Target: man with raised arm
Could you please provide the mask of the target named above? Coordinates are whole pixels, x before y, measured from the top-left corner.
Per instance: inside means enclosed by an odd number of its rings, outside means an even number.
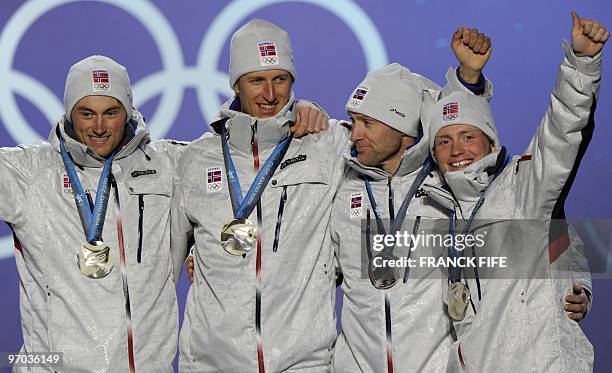
[[[601,75],[601,51],[610,34],[599,22],[580,18],[573,12],[572,45],[563,42],[565,57],[561,65],[548,109],[529,146],[522,156],[509,157],[500,142],[489,106],[484,99],[459,93],[452,94],[436,104],[430,112],[430,147],[448,188],[426,186],[427,193],[451,212],[451,230],[455,233],[486,233],[485,245],[471,250],[460,251],[451,246],[451,256],[509,257],[508,267],[479,268],[480,274],[456,267],[450,268],[444,299],[448,307],[448,314],[458,338],[450,352],[449,371],[467,372],[586,372],[592,370],[593,348],[577,323],[568,318],[562,308],[564,295],[573,288],[579,298],[586,298],[583,288],[572,284],[572,277],[563,274],[557,262],[568,246],[555,239],[556,219],[564,219],[563,206],[581,158],[591,137],[594,124],[593,119]],[[583,303],[572,305],[574,298],[568,296],[566,310],[576,313],[585,311]]]

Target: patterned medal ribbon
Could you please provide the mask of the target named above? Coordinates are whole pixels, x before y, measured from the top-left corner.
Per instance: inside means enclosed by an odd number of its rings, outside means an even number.
[[[261,333],[261,290],[262,286],[261,281],[261,267],[262,257],[261,234],[257,234],[256,273],[256,308],[255,321],[257,345],[258,371],[260,373],[265,373],[264,359],[263,354],[263,343]],[[254,172],[259,176],[259,170],[260,164],[257,137],[257,121],[253,128],[252,148]],[[260,199],[258,197],[256,206],[257,210],[257,228],[258,232],[261,232],[262,226],[262,215]]]
[[[391,319],[390,296],[390,289],[385,290],[385,316],[386,338],[387,364],[387,373],[393,373],[394,369],[393,367],[392,346],[392,334]]]
[[[118,191],[114,177],[111,176],[111,182],[115,191],[114,196],[116,209],[116,218],[118,241],[120,257],[120,263],[122,282],[125,301],[126,322],[127,326],[128,358],[130,373],[135,373],[135,363],[133,343],[133,327],[131,315],[130,295],[128,285],[127,271],[123,230],[122,223],[122,217],[119,198]]]

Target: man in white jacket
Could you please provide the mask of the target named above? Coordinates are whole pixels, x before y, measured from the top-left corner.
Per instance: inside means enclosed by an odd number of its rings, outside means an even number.
[[[15,368],[16,371],[125,372],[171,372],[176,351],[178,331],[178,313],[169,248],[169,218],[174,168],[181,146],[177,142],[151,141],[146,124],[138,111],[132,107],[132,95],[127,69],[107,57],[92,56],[73,65],[67,76],[64,98],[65,114],[53,128],[47,141],[0,150],[0,219],[8,223],[14,233],[16,250],[15,257],[20,278],[20,311],[24,343],[20,353],[63,353],[62,367],[34,366]]]
[[[193,284],[188,295],[184,321],[180,338],[180,369],[184,372],[278,372],[282,371],[328,372],[335,335],[334,309],[335,297],[333,255],[326,232],[333,198],[343,175],[341,155],[349,146],[349,130],[341,125],[333,126],[327,131],[300,139],[292,137],[290,127],[296,120],[296,101],[291,88],[297,77],[290,40],[285,31],[264,20],[252,20],[237,31],[231,40],[230,85],[237,95],[220,108],[220,120],[210,125],[216,133],[207,133],[186,148],[179,161],[172,210],[172,247],[177,278],[190,246],[194,244],[195,271]]]
[[[342,285],[343,292],[342,329],[335,347],[333,368],[335,372],[393,372],[446,372],[448,351],[452,343],[451,327],[444,309],[443,296],[439,270],[435,268],[401,268],[400,279],[395,285],[369,278],[368,266],[385,257],[376,236],[395,233],[389,230],[392,221],[403,233],[423,235],[436,232],[435,227],[440,220],[448,219],[448,211],[428,197],[420,185],[424,183],[441,187],[444,182],[429,159],[429,138],[420,138],[421,126],[421,114],[425,115],[433,102],[453,88],[462,87],[458,84],[447,86],[442,92],[435,84],[399,65],[394,64],[370,72],[349,98],[346,109],[353,121],[351,137],[355,144],[354,154],[344,157],[349,169],[335,199],[330,228],[338,262],[344,278]],[[469,47],[469,35],[454,34],[452,47],[462,65],[471,65],[477,77],[488,58],[491,49],[486,43],[483,50],[471,51]],[[441,253],[423,244],[413,244],[406,246],[397,245],[388,253],[397,258],[409,258],[419,263],[421,259],[438,258]],[[483,97],[488,100],[491,89],[488,85]],[[590,277],[582,282],[590,288]],[[581,317],[583,313],[571,313],[571,317]],[[447,77],[450,82],[454,74],[450,70]],[[401,210],[404,203],[408,208]]]
[[[562,219],[564,202],[593,129],[593,117],[601,74],[601,50],[610,33],[596,21],[581,19],[573,12],[572,45],[564,44],[565,54],[547,112],[524,156],[507,157],[500,144],[488,104],[479,98],[458,93],[446,97],[434,106],[430,113],[430,148],[452,194],[436,186],[425,186],[429,195],[451,211],[452,217],[463,219],[470,233],[487,232],[485,246],[477,248],[478,256],[507,256],[513,259],[511,268],[481,268],[481,275],[466,279],[466,271],[455,271],[448,279],[449,292],[444,292],[448,308],[454,309],[452,322],[458,338],[450,353],[449,371],[490,372],[557,372],[592,371],[593,349],[577,323],[570,320],[563,311],[563,295],[572,290],[572,278],[562,274],[557,261],[566,247],[548,241],[556,237],[549,235],[554,219]],[[568,311],[584,313],[584,304],[566,305]],[[577,297],[584,299],[581,287],[575,287]]]
[[[368,277],[368,267],[384,250],[376,249],[372,244],[376,235],[395,234],[390,224],[403,231],[415,232],[428,231],[437,219],[444,219],[448,216],[445,210],[433,204],[422,191],[421,184],[425,182],[442,185],[430,159],[427,137],[422,138],[421,116],[440,96],[456,89],[470,95],[470,91],[458,82],[454,70],[448,69],[447,80],[451,83],[443,90],[438,85],[398,64],[394,64],[369,72],[350,97],[345,108],[353,121],[351,138],[355,145],[353,154],[345,156],[345,163],[348,167],[344,181],[335,198],[330,229],[339,267],[343,275],[342,331],[338,337],[334,353],[333,370],[338,373],[363,372],[445,372],[449,347],[451,343],[448,324],[443,308],[439,272],[434,269],[426,271],[403,269],[398,284],[387,286]],[[469,66],[473,90],[489,99],[492,88],[481,73],[491,53],[490,41],[486,35],[470,34],[468,29],[460,28],[453,37],[452,47],[463,69]],[[398,257],[408,257],[409,247],[395,246],[388,254]],[[434,254],[425,249],[416,248],[411,259]],[[484,40],[476,50],[474,37]]]

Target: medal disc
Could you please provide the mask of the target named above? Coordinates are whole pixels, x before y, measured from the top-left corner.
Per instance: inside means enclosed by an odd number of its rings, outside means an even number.
[[[399,259],[393,254],[382,251],[370,260],[368,268],[368,272],[370,280],[373,286],[378,289],[388,289],[394,286],[400,278],[400,267],[392,267],[388,265],[388,261],[396,261]],[[376,261],[377,266],[375,266],[375,260],[377,258],[381,258]]]
[[[253,223],[247,219],[232,219],[226,224],[224,226],[221,232],[221,243],[224,250],[230,254],[238,256],[245,254],[257,247],[257,229],[254,223]]]
[[[447,296],[448,298],[448,313],[451,318],[456,321],[460,321],[464,319],[466,312],[468,304],[471,298],[469,289],[461,281],[449,284]]]
[[[114,265],[112,253],[108,245],[101,241],[95,241],[92,243],[84,243],[77,255],[77,265],[81,273],[85,276],[92,279],[99,279],[108,275],[112,270]]]

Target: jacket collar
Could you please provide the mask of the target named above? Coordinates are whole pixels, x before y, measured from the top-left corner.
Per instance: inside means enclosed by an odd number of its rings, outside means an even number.
[[[496,174],[502,170],[506,164],[506,149],[503,147],[493,152],[462,170],[456,171],[446,172],[443,177],[447,185],[440,186],[424,184],[424,189],[431,198],[446,208],[453,210],[459,209],[464,217],[467,217],[483,192],[488,188]]]
[[[220,119],[228,118],[225,125],[229,133],[229,144],[241,151],[250,152],[253,129],[256,124],[257,128],[257,140],[259,149],[267,149],[275,147],[289,131],[289,127],[291,123],[295,122],[297,113],[295,106],[296,102],[292,91],[290,97],[287,103],[279,112],[276,116],[263,119],[259,119],[237,110],[239,107],[239,102],[237,98],[232,98],[225,102],[220,111]]]
[[[462,170],[446,172],[444,175],[446,182],[459,202],[476,202],[484,190],[488,187],[493,176],[491,169],[495,167],[500,150],[496,150]]]
[[[368,166],[364,165],[358,161],[356,155],[348,154],[344,154],[345,163],[359,174],[370,177],[372,179],[377,181],[386,180],[392,177],[392,176],[403,177],[414,172],[422,167],[429,154],[428,140],[423,138],[405,151],[401,158],[399,168],[395,175],[392,175],[381,168]]]
[[[84,144],[77,141],[68,133],[73,133],[70,122],[66,121],[64,116],[55,125],[49,134],[48,141],[56,151],[60,152],[59,139],[57,133],[58,129],[60,134],[64,138],[66,147],[75,164],[84,167],[91,167],[98,168],[103,166],[105,160]],[[133,110],[131,119],[126,125],[123,146],[115,156],[114,160],[119,160],[127,157],[139,148],[149,142],[149,132],[142,116],[137,110]]]

